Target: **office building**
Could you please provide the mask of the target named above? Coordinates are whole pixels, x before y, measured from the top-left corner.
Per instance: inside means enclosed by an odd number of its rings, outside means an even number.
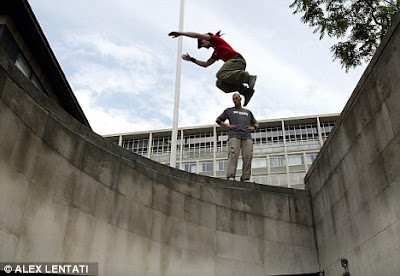
[[[262,184],[299,188],[305,188],[303,179],[306,173],[332,129],[339,114],[323,115],[259,121],[260,127],[252,134],[254,146],[251,181]],[[186,127],[178,129],[176,167],[189,172],[220,178],[225,178],[225,173],[227,166],[227,151],[228,129],[215,125],[192,127]],[[171,149],[171,129],[140,132],[136,132],[110,135],[104,136],[108,139],[133,152],[164,164],[169,165]],[[236,179],[240,179],[242,163],[239,159]]]

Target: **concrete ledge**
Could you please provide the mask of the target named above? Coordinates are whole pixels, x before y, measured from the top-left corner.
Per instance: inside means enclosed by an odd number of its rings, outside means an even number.
[[[106,140],[75,120],[27,81],[20,71],[0,52],[0,189],[0,242],[8,249],[0,249],[0,256],[3,260],[16,261],[63,261],[98,262],[100,275],[189,275],[202,275],[241,274],[260,275],[277,273],[314,272],[318,270],[317,256],[312,219],[311,198],[308,191],[223,180],[177,170],[132,153]],[[283,259],[272,261],[281,253],[288,253]]]

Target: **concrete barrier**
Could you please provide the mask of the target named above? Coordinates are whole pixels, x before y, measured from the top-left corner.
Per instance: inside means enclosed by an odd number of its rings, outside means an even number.
[[[317,245],[320,269],[325,270],[325,275],[342,275],[344,269],[341,265],[341,259],[346,258],[349,263],[349,271],[351,276],[382,275],[400,275],[400,150],[400,40],[399,13],[359,82],[328,139],[306,177],[305,182],[311,193]]]
[[[8,59],[4,53],[0,53],[0,262],[98,262],[100,275],[260,275],[315,272],[318,268],[311,207],[311,198],[308,191],[228,181],[192,174],[171,168],[134,154],[109,142],[75,120],[34,87]]]

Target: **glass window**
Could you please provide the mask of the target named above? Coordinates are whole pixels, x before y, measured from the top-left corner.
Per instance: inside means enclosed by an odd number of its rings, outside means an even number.
[[[279,182],[280,186],[288,186],[288,178],[286,174],[280,174],[279,177]]]
[[[171,151],[171,137],[169,136],[165,136],[163,137],[154,137],[152,143],[152,148],[151,150],[152,154],[157,154],[170,153]]]
[[[26,77],[30,78],[31,76],[32,71],[28,63],[24,57],[23,58],[22,54],[19,54],[15,64],[22,72]]]
[[[284,167],[286,166],[285,157],[286,156],[272,156],[268,159],[270,160],[270,167],[273,168],[280,167]]]
[[[296,125],[290,125],[285,127],[285,138],[287,142],[291,143],[295,143],[311,141],[318,141],[318,135],[317,124],[298,124]]]
[[[253,182],[260,184],[269,184],[268,180],[268,176],[252,176],[251,178]]]
[[[212,157],[213,153],[214,140],[212,131],[205,133],[201,133],[189,134],[184,136],[183,147],[183,158],[193,158]]]
[[[217,154],[220,153],[226,153],[227,151],[228,136],[228,132],[226,131],[222,131],[217,133],[217,146],[216,148]]]
[[[237,167],[238,169],[242,169],[243,165],[243,162],[241,158],[238,159]]]
[[[306,154],[307,164],[309,165],[313,163],[317,156],[317,153],[308,153]]]
[[[43,88],[40,83],[38,79],[35,74],[32,74],[31,79],[32,83],[38,88],[43,91]]]
[[[304,184],[304,181],[305,173],[290,173],[289,176],[290,181],[290,185],[299,185]]]
[[[321,125],[321,131],[322,137],[324,141],[328,138],[328,136],[331,132],[335,124],[335,122],[331,121],[333,122],[322,122]]]
[[[266,158],[253,158],[252,163],[252,168],[267,168],[267,162]]]
[[[289,166],[304,165],[304,159],[303,154],[290,154],[292,155],[288,155],[288,164]]]
[[[256,146],[268,145],[279,144],[283,142],[283,133],[282,128],[281,126],[277,126],[275,127],[259,128],[252,134],[253,140]]]
[[[285,174],[272,174],[274,175],[270,175],[271,183],[271,185],[278,186],[288,186],[288,182],[287,175]]]
[[[217,171],[226,171],[228,162],[226,161],[228,160],[220,160],[218,161],[217,162]]]
[[[212,172],[213,170],[213,162],[211,161],[207,161],[205,162],[200,162],[199,165],[199,171],[202,172]]]
[[[131,139],[123,140],[122,143],[122,147],[123,147],[137,154],[142,155],[146,155],[148,151],[148,144],[149,140],[147,138],[145,139]]]
[[[197,171],[196,167],[197,167],[195,162],[191,163],[184,163],[182,164],[183,168],[183,170],[188,172],[197,173]]]

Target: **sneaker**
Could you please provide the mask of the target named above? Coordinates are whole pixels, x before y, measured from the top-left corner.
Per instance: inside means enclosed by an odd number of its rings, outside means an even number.
[[[250,100],[252,97],[255,91],[254,90],[254,89],[249,88],[247,92],[244,94],[245,100],[244,104],[243,105],[243,106],[247,106],[247,105],[250,101]]]
[[[254,90],[254,87],[256,82],[257,76],[255,75],[251,75],[249,76],[249,80],[248,84],[250,89]]]
[[[234,182],[235,178],[233,177],[227,177],[227,180],[233,180]]]

